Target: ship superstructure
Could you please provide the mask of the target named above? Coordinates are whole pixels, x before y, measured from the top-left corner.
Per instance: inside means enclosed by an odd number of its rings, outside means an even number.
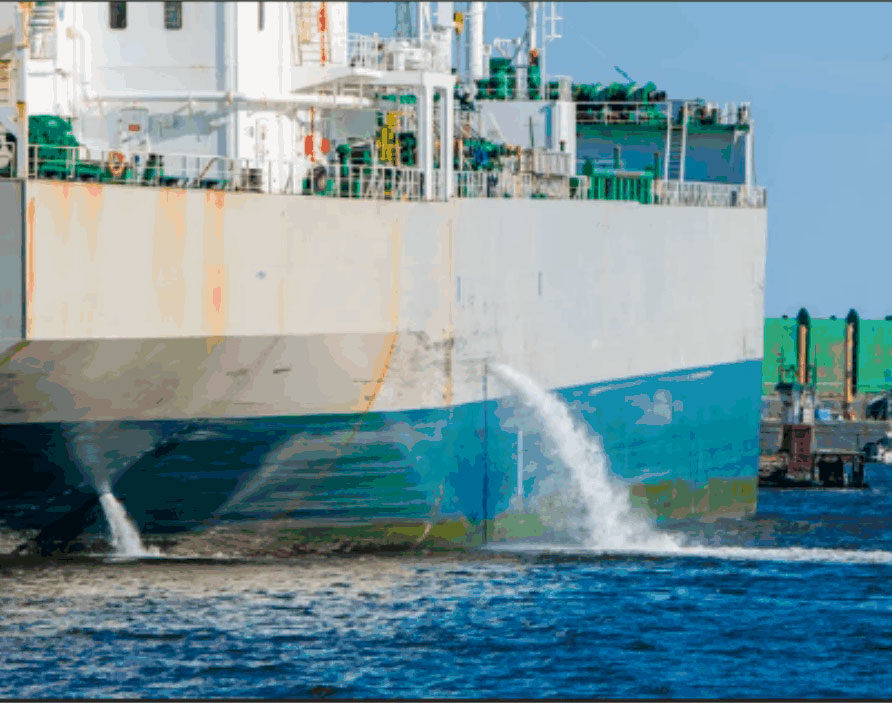
[[[521,3],[528,19],[523,37],[484,42],[485,3],[395,3],[395,37],[350,34],[347,4],[326,2],[62,2],[7,5],[6,43],[0,45],[0,202],[7,217],[0,252],[0,440],[6,468],[0,476],[0,521],[34,529],[79,510],[96,492],[97,476],[113,485],[146,531],[178,531],[207,523],[284,517],[306,525],[401,526],[462,525],[462,536],[492,528],[535,497],[544,459],[496,401],[508,392],[488,382],[487,364],[497,360],[523,369],[560,393],[602,434],[617,471],[658,516],[747,512],[755,503],[765,232],[764,191],[753,181],[753,120],[748,106],[670,99],[650,83],[579,84],[545,72],[548,45],[560,34],[556,3]]]
[[[121,181],[294,193],[329,188],[347,161],[376,169],[387,165],[402,187],[393,197],[443,200],[479,185],[467,172],[487,171],[503,190],[517,187],[510,176],[525,174],[525,195],[584,196],[594,179],[593,196],[615,198],[599,177],[646,173],[655,184],[643,198],[658,201],[740,197],[757,206],[762,195],[752,174],[752,121],[747,104],[720,106],[700,100],[670,100],[651,83],[573,84],[568,77],[544,75],[546,46],[558,36],[556,3],[524,3],[528,25],[522,37],[483,43],[484,3],[431,3],[397,3],[397,35],[391,38],[348,33],[346,3],[46,2],[4,7],[9,28],[0,76],[7,173],[25,174],[28,157],[37,174],[77,180]],[[43,130],[50,117],[62,118],[71,135]],[[45,144],[58,151],[27,154],[15,143]],[[680,187],[685,182],[742,185],[748,189]],[[32,140],[27,132],[32,122],[39,131]],[[22,110],[38,121],[20,119]]]

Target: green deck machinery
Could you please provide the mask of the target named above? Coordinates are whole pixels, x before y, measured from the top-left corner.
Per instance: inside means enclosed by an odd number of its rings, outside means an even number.
[[[483,139],[465,139],[462,143],[462,150],[463,164],[459,163],[459,157],[457,153],[454,154],[454,168],[458,169],[463,165],[463,170],[472,171],[486,171],[501,170],[501,157],[507,155],[508,151],[506,145]]]
[[[586,160],[581,173],[589,178],[589,184],[585,199],[598,200],[613,200],[636,201],[644,204],[653,203],[653,191],[654,171],[652,167],[648,167],[642,172],[628,172],[615,168],[606,168],[595,164],[590,160]],[[578,187],[579,179],[571,179],[571,191]]]
[[[120,171],[117,175],[112,172],[111,164],[83,159],[80,152],[80,144],[73,134],[70,121],[62,117],[54,115],[30,115],[29,120],[29,144],[32,148],[29,158],[31,171],[39,178],[90,181],[131,181],[134,176],[133,165],[121,156]],[[159,155],[149,154],[142,175],[144,181],[165,183],[162,160]]]
[[[73,134],[70,121],[56,115],[31,115],[29,119],[29,144],[33,148],[30,158],[37,161],[31,165],[39,178],[73,178],[79,180],[101,180],[103,171],[102,165],[81,161],[77,147],[81,146]]]
[[[492,57],[489,62],[490,78],[477,80],[477,99],[509,100],[515,98],[516,80],[515,69],[510,59],[502,57]]]

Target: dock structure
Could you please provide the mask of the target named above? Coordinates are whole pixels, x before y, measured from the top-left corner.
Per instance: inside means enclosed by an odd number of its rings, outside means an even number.
[[[864,451],[856,446],[848,447],[818,447],[814,419],[814,387],[795,383],[778,385],[785,408],[779,446],[776,452],[760,456],[759,486],[823,488],[866,488],[865,471],[866,456]]]
[[[865,456],[863,451],[853,448],[816,448],[814,426],[807,424],[784,424],[782,432],[782,441],[778,453],[761,457],[759,472],[759,482],[761,486],[789,487],[864,488],[869,487],[865,481]],[[846,465],[851,467],[850,473],[846,473]]]

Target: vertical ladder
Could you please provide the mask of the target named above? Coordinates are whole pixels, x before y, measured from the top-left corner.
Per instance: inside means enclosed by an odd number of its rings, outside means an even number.
[[[688,105],[685,101],[682,106],[681,115],[681,124],[674,124],[670,114],[667,119],[667,132],[666,147],[667,159],[664,172],[664,180],[677,180],[683,182],[685,175],[685,156],[687,142]]]
[[[326,29],[324,33],[320,29],[321,20],[320,15],[328,10],[323,8],[323,2],[293,2],[292,6],[293,42],[293,53],[295,65],[317,65],[322,64],[323,52],[323,42],[325,46],[325,53],[326,63],[331,60],[330,32],[327,28],[329,21],[326,16]]]
[[[12,104],[12,99],[13,93],[11,85],[13,77],[13,63],[9,60],[0,60],[0,105]]]

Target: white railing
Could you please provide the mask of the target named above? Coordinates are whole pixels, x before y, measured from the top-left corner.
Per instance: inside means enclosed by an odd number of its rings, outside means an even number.
[[[722,207],[764,208],[766,203],[766,192],[764,187],[735,184],[667,181],[659,180],[654,182],[654,203],[664,205],[676,205]]]
[[[686,104],[690,122],[694,124],[734,126],[744,126],[749,124],[749,102],[737,103],[733,102],[721,104],[698,100],[672,100],[671,102],[674,118],[678,123],[684,105]]]
[[[363,199],[396,200],[421,200],[423,193],[423,177],[420,169],[384,165],[320,164],[314,166],[308,171],[295,192],[300,194]],[[291,193],[290,189],[278,189],[272,192]]]
[[[453,173],[454,197],[459,198],[515,198],[524,199],[545,197],[555,199],[570,199],[569,178],[563,177],[545,176],[529,173],[513,173],[506,171],[457,171]],[[574,199],[584,199],[578,191],[573,195]]]
[[[665,123],[666,117],[670,109],[670,104],[665,102],[655,103],[627,102],[576,102],[576,124],[650,124],[656,121]]]
[[[28,174],[30,178],[48,178],[142,185],[152,185],[271,192],[272,184],[278,184],[277,192],[299,192],[299,184],[295,184],[299,164],[286,164],[271,161],[257,167],[251,159],[235,159],[209,155],[169,154],[103,149],[92,149],[84,146],[70,147],[30,144],[28,151]]]
[[[314,164],[305,161],[272,160],[258,163],[251,159],[235,159],[209,155],[163,154],[69,147],[29,145],[28,172],[30,178],[71,180],[138,185],[354,198],[396,200],[421,200],[429,188],[429,196],[436,200],[445,200],[441,170],[434,170],[431,184],[425,184],[421,169],[386,165]],[[577,187],[571,190],[570,177],[563,175],[522,172],[507,168],[500,171],[454,171],[453,176],[453,198],[541,198],[587,200],[589,178],[576,175]],[[765,208],[766,193],[763,187],[733,184],[667,181],[653,181],[653,202],[662,205]],[[15,173],[14,153],[9,149],[5,159],[0,152],[0,177],[12,177]]]
[[[311,164],[305,161],[268,160],[259,164],[252,159],[237,159],[208,155],[163,154],[69,147],[29,145],[29,177],[171,187],[260,192],[278,194],[315,194],[357,198],[418,200],[422,194],[422,177],[419,169],[378,165]]]
[[[454,171],[453,175],[454,187],[454,197],[461,198],[499,197],[498,183],[500,174],[496,172],[478,171]]]
[[[348,64],[352,67],[359,67],[377,70],[381,68],[381,55],[382,40],[377,34],[369,35],[365,35],[352,33],[348,35],[347,44],[347,50]]]
[[[350,33],[347,40],[347,51],[348,65],[374,70],[425,70],[448,72],[450,67],[446,58],[433,42],[421,42],[416,39],[394,38],[383,38],[376,34],[368,35]]]
[[[519,171],[540,174],[561,175],[568,176],[572,175],[573,171],[572,157],[569,153],[552,151],[548,151],[544,149],[523,149],[520,154]]]
[[[577,124],[652,124],[656,122],[665,123],[667,115],[671,115],[673,122],[680,123],[683,105],[687,104],[690,123],[698,124],[737,125],[747,125],[749,120],[749,107],[747,103],[718,105],[694,100],[672,100],[652,103],[613,101],[579,102],[575,103]]]

